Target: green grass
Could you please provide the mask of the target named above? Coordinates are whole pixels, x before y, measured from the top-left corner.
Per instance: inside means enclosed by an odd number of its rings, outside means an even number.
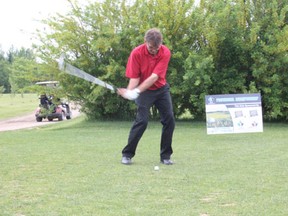
[[[0,147],[0,216],[20,215],[47,216],[84,216],[88,215],[111,216],[117,215],[126,216],[151,216],[165,215],[190,216],[223,216],[288,215],[288,185],[287,181],[288,171],[288,144],[287,124],[265,124],[263,133],[217,135],[206,135],[205,123],[197,122],[177,122],[174,139],[174,150],[173,159],[176,165],[168,166],[159,164],[159,143],[161,128],[158,122],[151,122],[138,147],[137,154],[133,159],[134,165],[127,166],[120,163],[122,149],[126,142],[131,122],[88,122],[82,117],[35,129],[1,132]],[[160,171],[154,171],[155,164],[160,166]]]
[[[25,115],[25,114],[34,112],[39,104],[39,100],[36,94],[24,94],[23,96],[20,94],[0,94],[0,119],[5,119],[21,115]]]

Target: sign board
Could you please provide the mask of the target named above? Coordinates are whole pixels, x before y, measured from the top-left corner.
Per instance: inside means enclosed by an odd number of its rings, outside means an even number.
[[[226,95],[209,95],[205,96],[206,112],[207,134],[214,134],[237,133],[263,132],[263,128],[261,96],[260,94],[228,94]]]

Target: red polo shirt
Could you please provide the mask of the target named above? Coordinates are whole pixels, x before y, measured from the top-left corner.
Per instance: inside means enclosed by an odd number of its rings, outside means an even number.
[[[147,49],[146,44],[142,44],[134,49],[131,53],[127,63],[126,70],[126,77],[131,78],[140,78],[140,84],[145,80],[153,73],[157,74],[159,77],[157,81],[148,89],[150,90],[155,90],[160,88],[166,84],[166,74],[171,55],[170,50],[166,46],[162,45],[159,49],[158,53],[154,56],[150,54]]]

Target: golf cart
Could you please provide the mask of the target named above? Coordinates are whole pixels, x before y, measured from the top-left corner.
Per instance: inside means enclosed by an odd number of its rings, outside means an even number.
[[[42,88],[42,92],[39,98],[40,102],[39,106],[36,110],[35,116],[37,122],[41,122],[42,120],[47,118],[49,122],[55,120],[53,119],[58,119],[58,121],[61,121],[65,119],[71,119],[72,114],[71,111],[69,104],[66,102],[62,102],[59,98],[54,96],[55,92],[55,89],[57,89],[59,85],[59,81],[40,81],[42,82],[38,82],[35,84],[42,87],[39,88]],[[50,96],[47,96],[46,92],[50,92],[49,93]]]
[[[54,97],[52,96],[47,97],[46,94],[42,94],[39,99],[40,99],[40,103],[38,109],[37,107],[35,115],[37,123],[38,122],[41,122],[42,120],[47,118],[49,122],[50,121],[53,121],[54,119],[58,119],[58,121],[61,121],[66,118],[67,119],[71,119],[71,112],[70,107],[68,103],[60,102],[62,101],[58,98],[54,99]]]

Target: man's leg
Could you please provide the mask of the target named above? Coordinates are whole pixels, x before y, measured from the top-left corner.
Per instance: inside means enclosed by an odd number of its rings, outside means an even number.
[[[151,95],[147,92],[144,92],[144,93],[140,95],[138,99],[136,100],[137,108],[137,113],[136,118],[131,128],[128,140],[128,144],[126,145],[122,151],[123,158],[124,157],[133,158],[136,152],[136,149],[139,142],[148,125],[149,111],[153,103],[153,95]]]
[[[161,96],[159,97],[155,103],[155,105],[159,111],[161,119],[161,122],[163,126],[162,129],[161,141],[160,148],[160,157],[161,161],[167,159],[169,159],[173,152],[172,145],[172,139],[175,126],[175,122],[172,103],[171,96],[169,91],[169,87],[168,85],[164,87],[163,92],[161,92]]]

